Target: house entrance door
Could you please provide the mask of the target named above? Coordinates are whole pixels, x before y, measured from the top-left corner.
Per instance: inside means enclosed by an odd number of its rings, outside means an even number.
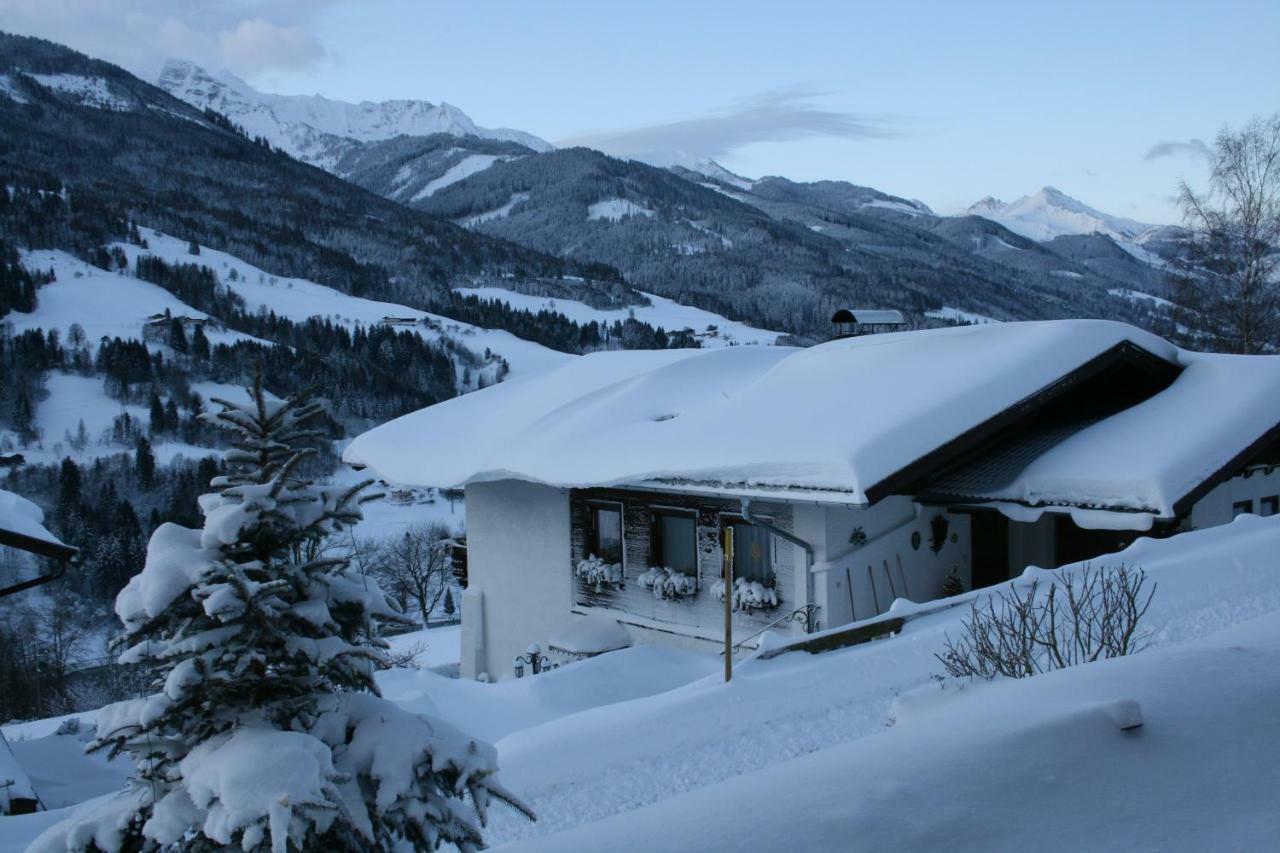
[[[1009,579],[1009,520],[1001,513],[994,511],[976,511],[971,516],[971,553],[972,589],[983,588]]]

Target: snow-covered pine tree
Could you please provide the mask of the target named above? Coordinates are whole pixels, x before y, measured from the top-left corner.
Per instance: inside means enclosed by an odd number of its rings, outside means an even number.
[[[221,411],[205,416],[235,433],[234,447],[226,452],[227,471],[199,501],[206,521],[201,531],[164,523],[152,535],[144,568],[119,595],[115,607],[126,628],[121,659],[153,668],[155,693],[102,709],[94,748],[129,753],[138,771],[128,792],[50,829],[31,848],[37,851],[88,850],[350,850],[435,849],[447,841],[469,851],[483,847],[481,832],[492,797],[534,815],[497,781],[494,748],[471,739],[442,721],[408,712],[379,697],[373,675],[387,648],[377,634],[377,620],[404,620],[373,579],[354,571],[331,537],[361,519],[357,498],[368,483],[339,488],[315,485],[298,476],[322,406],[301,396],[280,402],[268,398],[258,378],[246,406],[218,399]]]

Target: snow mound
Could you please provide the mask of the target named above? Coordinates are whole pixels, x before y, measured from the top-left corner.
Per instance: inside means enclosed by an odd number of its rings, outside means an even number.
[[[626,628],[614,619],[596,615],[589,615],[582,618],[575,618],[565,623],[547,642],[550,647],[574,654],[593,655],[625,648],[633,644],[630,635]]]
[[[1280,687],[1272,675],[1280,664],[1280,618],[1275,613],[1191,644],[1062,670],[1028,679],[999,681],[951,691],[947,701],[902,717],[878,733],[565,832],[511,845],[511,851],[757,850],[761,851],[928,850],[971,851],[1007,850],[1080,851],[1271,849],[1280,833],[1280,810],[1275,809],[1274,792],[1280,783],[1280,737],[1275,730],[1273,709],[1280,703]]]

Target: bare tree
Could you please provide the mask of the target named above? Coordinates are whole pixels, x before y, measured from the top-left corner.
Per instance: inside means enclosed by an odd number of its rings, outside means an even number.
[[[1255,118],[1236,133],[1225,127],[1218,135],[1211,158],[1207,190],[1196,192],[1184,181],[1179,184],[1179,200],[1189,232],[1187,267],[1175,280],[1175,300],[1183,310],[1182,321],[1191,329],[1209,333],[1215,348],[1231,352],[1256,353],[1274,349],[1280,341],[1280,278],[1276,275],[1280,260],[1280,113],[1267,119]]]
[[[411,602],[420,612],[423,625],[427,624],[429,614],[445,595],[452,580],[450,545],[452,541],[449,527],[439,521],[429,525],[412,527],[403,536],[387,544],[381,551],[377,572],[386,589],[405,606]]]
[[[1138,632],[1138,625],[1150,605],[1156,585],[1146,589],[1146,572],[1122,564],[1114,568],[1086,566],[1053,579],[1046,588],[1037,580],[1020,589],[1012,587],[975,600],[964,626],[965,634],[956,641],[948,637],[945,651],[937,656],[951,676],[993,678],[997,676],[1020,678],[1092,661],[1136,653],[1149,645],[1150,639]]]

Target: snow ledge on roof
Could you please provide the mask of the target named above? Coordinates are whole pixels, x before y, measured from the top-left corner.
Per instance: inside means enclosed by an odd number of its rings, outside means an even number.
[[[1083,430],[1040,458],[993,500],[1036,505],[1057,503],[1169,515],[1175,502],[1276,424],[1273,401],[1280,392],[1280,357],[1206,355],[1183,352],[1157,336],[1122,323],[1095,319],[1012,323],[894,333],[839,340],[806,349],[750,347],[720,349],[606,352],[584,356],[546,374],[485,389],[396,419],[356,438],[343,456],[348,462],[366,465],[386,480],[413,485],[455,486],[513,478],[563,488],[672,484],[671,488],[864,505],[868,488],[1125,342],[1185,369],[1172,386],[1149,400]]]

